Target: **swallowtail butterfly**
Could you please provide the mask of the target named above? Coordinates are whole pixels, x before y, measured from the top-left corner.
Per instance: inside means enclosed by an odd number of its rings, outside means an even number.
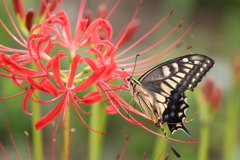
[[[186,101],[187,97],[185,96],[185,92],[189,90],[193,91],[193,90],[202,79],[205,75],[212,67],[214,65],[214,61],[210,58],[206,56],[198,54],[192,54],[179,57],[168,61],[158,65],[148,71],[144,74],[137,80],[133,79],[131,76],[127,78],[130,93],[143,112],[148,118],[152,119],[156,127],[161,127],[161,128],[167,139],[168,138],[162,126],[165,122],[168,126],[168,127],[172,134],[178,130],[183,130],[188,136],[192,138],[189,132],[186,128],[184,124],[184,120],[186,117],[185,113],[189,106]],[[180,157],[179,153],[175,150],[171,144],[170,145],[173,151],[177,157]]]

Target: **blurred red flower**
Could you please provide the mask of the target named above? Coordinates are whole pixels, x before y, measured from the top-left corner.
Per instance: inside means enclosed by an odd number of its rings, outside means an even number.
[[[207,103],[209,103],[212,108],[213,111],[217,111],[219,107],[221,101],[222,93],[222,88],[214,83],[213,79],[210,78],[206,79],[206,81],[201,85],[201,89],[203,93],[205,100],[206,98]]]

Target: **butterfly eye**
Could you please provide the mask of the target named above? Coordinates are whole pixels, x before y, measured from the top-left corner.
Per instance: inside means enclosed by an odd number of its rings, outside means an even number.
[[[131,80],[131,77],[127,77],[126,80],[129,81]]]

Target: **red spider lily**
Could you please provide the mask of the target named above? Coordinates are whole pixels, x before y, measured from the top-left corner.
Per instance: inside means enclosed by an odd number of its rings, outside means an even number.
[[[217,111],[218,110],[222,95],[222,88],[218,86],[215,84],[214,83],[213,79],[209,78],[208,78],[202,86],[201,84],[201,88],[203,93],[206,100],[210,105],[211,106],[213,111]]]
[[[102,91],[110,104],[106,109],[107,113],[112,114],[117,113],[129,122],[140,126],[155,134],[158,134],[148,129],[142,123],[137,121],[131,115],[125,116],[130,111],[143,117],[147,118],[144,114],[132,107],[118,95],[115,89],[124,89],[124,86],[117,86],[110,83],[113,79],[125,80],[133,70],[134,65],[136,65],[134,76],[139,76],[144,71],[148,70],[152,64],[157,63],[164,58],[175,51],[181,40],[188,32],[193,24],[191,24],[183,34],[164,49],[152,56],[144,60],[139,61],[136,63],[127,63],[127,61],[135,59],[135,55],[122,58],[131,50],[157,29],[173,12],[173,9],[150,30],[134,43],[121,52],[117,49],[130,39],[137,28],[139,21],[135,19],[141,5],[140,1],[129,23],[123,30],[114,43],[112,41],[113,30],[109,18],[122,0],[118,0],[112,10],[107,14],[106,10],[108,1],[104,4],[99,13],[100,18],[92,19],[91,14],[86,14],[84,19],[84,11],[86,0],[81,0],[78,16],[74,32],[72,29],[68,16],[63,10],[61,1],[59,5],[62,10],[53,15],[48,8],[48,19],[32,28],[27,40],[22,37],[13,20],[12,23],[20,38],[15,37],[1,20],[1,24],[14,40],[25,48],[22,50],[0,45],[0,67],[10,73],[0,75],[9,78],[18,86],[24,89],[25,96],[23,100],[23,109],[26,114],[30,114],[27,109],[27,103],[30,98],[35,101],[41,103],[51,103],[59,99],[59,102],[48,114],[36,122],[35,127],[39,129],[45,126],[55,119],[59,115],[64,115],[65,110],[69,103],[73,104],[76,111],[85,125],[84,121],[81,117],[79,111],[88,114],[79,107],[79,102],[88,105],[98,102],[103,99],[100,93]],[[182,21],[161,39],[146,49],[137,54],[142,55],[160,44],[182,26]],[[53,95],[55,98],[47,102],[43,102],[39,98],[34,96],[34,90],[36,90]],[[85,90],[93,85],[97,85],[97,90],[87,94],[81,99],[75,94]],[[32,87],[27,88],[22,86],[24,81]],[[68,60],[69,65],[67,69],[63,66]],[[33,64],[35,69],[30,69],[28,64]],[[11,20],[12,19],[6,6],[4,5]],[[185,53],[190,47],[181,53]],[[79,67],[85,64],[85,68]]]

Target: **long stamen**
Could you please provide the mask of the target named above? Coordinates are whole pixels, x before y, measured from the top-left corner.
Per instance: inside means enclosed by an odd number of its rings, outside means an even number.
[[[121,56],[126,53],[133,48],[142,41],[148,36],[162,24],[173,12],[173,11],[172,9],[170,13],[169,13],[162,19],[151,29],[144,35],[134,43],[126,49],[120,53],[116,55],[116,59],[117,58]]]
[[[6,31],[13,39],[14,40],[19,44],[24,47],[26,48],[26,43],[27,43],[24,39],[24,42],[22,42],[15,36],[14,35],[6,26],[2,21],[3,20],[0,20],[0,24],[3,26]],[[18,30],[19,34],[20,34],[20,33]],[[3,46],[1,45],[0,45],[1,47]]]
[[[151,57],[146,59],[147,60],[142,60],[144,62],[146,62],[150,61],[154,58],[155,58],[160,55],[166,52],[178,44],[185,36],[190,30],[194,24],[195,23],[191,23],[181,36],[170,45],[166,48],[154,56]],[[118,61],[118,63],[122,61],[129,60],[129,59],[133,59],[134,57],[135,56],[130,56],[132,57],[129,57],[125,59]],[[169,34],[172,32],[173,32],[182,24],[180,23],[179,25],[172,30]],[[192,47],[188,47],[187,50],[191,48]],[[168,35],[163,38],[168,38],[166,37],[170,35]],[[157,60],[153,61],[153,63],[157,62],[155,61]],[[141,61],[139,63],[138,61],[138,64],[143,62],[141,62]],[[185,49],[184,53],[186,51]],[[140,55],[142,53],[141,51]],[[137,68],[139,68],[138,66]]]
[[[2,144],[3,143],[0,143],[0,147],[3,152],[3,153],[7,159],[7,160],[11,160],[10,159],[7,153]],[[1,158],[1,157],[0,156],[0,158]]]
[[[79,36],[80,36],[79,29],[81,28],[83,17],[82,19],[84,10],[86,4],[86,0],[81,0],[80,7],[78,15],[78,20],[76,26],[75,34],[74,39],[75,43],[77,41]]]
[[[163,56],[161,56],[158,58],[154,60],[150,61],[150,63],[145,63],[147,64],[136,67],[136,71],[134,72],[140,72],[149,70],[151,68],[146,68],[146,67],[150,66],[150,65],[158,62],[170,55],[170,54],[174,52],[171,52],[176,50],[176,48],[173,48],[175,49],[169,52]],[[186,49],[182,52],[178,54],[179,55],[175,57],[178,57],[180,55],[184,54],[185,53],[190,49],[191,49],[191,47],[187,47],[187,49]],[[141,68],[145,68],[146,69],[140,70],[138,70]]]
[[[6,10],[8,16],[11,22],[11,23],[13,26],[17,34],[20,38],[22,40],[23,44],[27,44],[26,40],[25,39],[20,32],[13,19],[11,16],[10,12],[9,11],[6,3],[5,0],[3,0],[4,6]],[[19,44],[21,44],[20,42]]]
[[[52,125],[52,140],[51,138],[52,144],[51,151],[52,155],[50,156],[52,156],[52,160],[53,160],[57,159],[55,158],[56,156],[55,155],[55,151],[56,137],[56,131],[55,133],[56,128],[55,127],[54,128],[55,124],[53,121],[51,127]]]
[[[22,159],[17,147],[13,138],[10,128],[8,121],[7,119],[6,124],[7,122],[8,132],[10,136],[11,141],[14,147],[14,149],[19,159]]]
[[[24,132],[26,136],[26,141],[28,150],[29,158],[31,160],[32,160],[32,156],[31,149],[29,141],[29,135],[27,131],[24,131]]]
[[[118,0],[117,2],[108,14],[105,18],[105,19],[109,19],[112,14],[116,9],[122,0]],[[105,5],[106,4],[107,7],[108,1],[106,1]]]
[[[182,22],[180,22],[177,26],[173,28],[170,32],[157,42],[151,46],[144,50],[137,54],[141,55],[147,52],[155,47],[161,43],[165,40],[182,25]],[[137,65],[147,62],[151,61],[152,59],[156,59],[158,57],[162,54],[166,52],[165,50],[161,52],[159,52],[159,53],[144,60],[140,61],[137,62]],[[134,56],[130,56],[130,57],[117,61],[117,63],[121,62],[122,61],[126,61],[131,59],[135,57]],[[133,63],[129,63],[130,66],[130,64],[133,65]],[[173,48],[173,45],[172,46]]]
[[[24,92],[21,92],[15,95],[7,97],[1,98],[0,99],[9,99],[15,97],[16,97],[25,93],[26,93],[26,91],[22,91]]]
[[[143,1],[139,0],[138,3],[137,8],[136,8],[134,13],[131,19],[130,23],[126,29],[123,33],[122,35],[115,44],[115,46],[119,46],[122,42],[124,38],[128,32],[128,30],[129,30],[131,26],[134,21],[134,20],[136,17],[141,6],[142,2]],[[121,53],[117,55],[116,56],[117,59],[120,55],[121,57]]]
[[[126,139],[124,143],[124,146],[121,153],[117,159],[118,160],[123,160],[124,155],[126,151],[127,146],[129,139],[129,134],[126,134]]]

